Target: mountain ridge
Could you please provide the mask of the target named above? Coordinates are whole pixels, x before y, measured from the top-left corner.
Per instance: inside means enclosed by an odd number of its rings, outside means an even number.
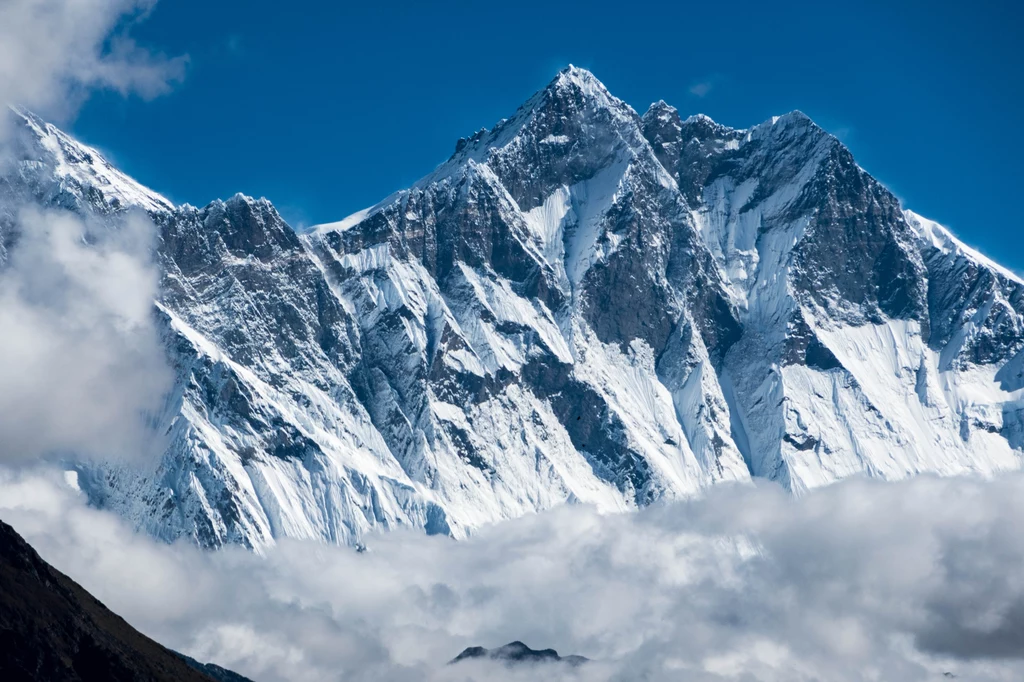
[[[257,549],[285,535],[354,545],[371,530],[410,526],[459,538],[486,523],[574,501],[616,511],[692,494],[711,484],[764,477],[797,492],[859,473],[893,479],[921,473],[982,473],[1019,468],[1024,438],[1024,288],[1019,279],[912,213],[855,162],[847,147],[797,111],[739,131],[657,102],[642,115],[611,95],[591,73],[571,66],[502,123],[461,141],[454,155],[418,182],[343,220],[295,233],[268,202],[238,195],[225,202],[150,210],[159,231],[158,259],[163,275],[158,313],[178,383],[159,426],[172,437],[165,459],[154,471],[82,466],[79,479],[93,503],[116,510],[160,538],[188,537],[205,547],[237,542]],[[90,192],[29,140],[39,159],[6,176],[7,194],[78,211],[117,215],[100,183]]]

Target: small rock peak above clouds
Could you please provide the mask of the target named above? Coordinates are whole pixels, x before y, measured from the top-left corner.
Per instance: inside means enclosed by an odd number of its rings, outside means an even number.
[[[553,649],[534,650],[519,640],[494,649],[488,649],[477,646],[467,648],[452,660],[449,664],[455,664],[468,660],[490,660],[500,662],[511,666],[520,665],[561,663],[576,667],[588,662],[588,658],[576,655],[561,656]]]

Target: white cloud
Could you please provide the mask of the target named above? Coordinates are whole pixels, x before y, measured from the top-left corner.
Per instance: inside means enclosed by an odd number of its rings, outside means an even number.
[[[794,499],[774,487],[718,489],[699,500],[630,514],[602,516],[587,508],[571,507],[494,526],[463,542],[402,532],[370,539],[368,552],[285,541],[262,558],[236,549],[207,554],[186,545],[164,546],[134,534],[115,517],[87,507],[53,478],[7,474],[0,483],[0,513],[49,559],[135,625],[170,646],[238,670],[258,680],[400,680],[535,679],[533,672],[511,673],[484,665],[450,668],[443,664],[467,645],[496,646],[514,640],[598,659],[583,668],[544,675],[545,679],[611,680],[745,680],[780,681],[939,680],[946,671],[971,680],[1017,680],[1024,674],[1024,634],[1019,617],[1024,599],[1024,537],[1017,531],[1024,508],[1024,479],[1019,475],[996,481],[918,479],[896,485],[853,480]]]
[[[133,19],[141,18],[155,4],[155,0],[4,0],[0,5],[0,104],[14,104],[28,108],[46,116],[64,118],[70,116],[87,93],[95,89],[112,89],[123,94],[136,93],[146,98],[165,93],[174,81],[182,77],[186,59],[182,57],[168,59],[140,48],[127,34],[126,29]]]
[[[111,456],[137,456],[158,445],[158,440],[146,424],[147,415],[158,411],[172,379],[154,322],[152,303],[157,293],[157,271],[152,262],[154,227],[144,216],[129,216],[113,225],[88,223],[73,214],[28,208],[21,211],[17,222],[19,237],[7,263],[0,271],[0,376],[0,460],[18,461],[56,454]]]
[[[138,455],[160,446],[145,427],[146,413],[158,410],[171,375],[154,325],[152,303],[157,291],[158,272],[152,261],[156,228],[144,216],[121,216],[102,223],[32,206],[29,198],[17,188],[0,193],[0,342],[0,461],[25,461],[52,454]],[[48,115],[71,116],[86,94],[98,88],[151,97],[166,91],[172,81],[182,75],[184,59],[168,59],[139,48],[126,33],[131,23],[143,17],[154,3],[140,0],[6,0],[0,3],[0,106],[13,103]],[[0,169],[17,183],[27,167],[28,177],[37,171],[7,135],[13,117],[0,107]]]

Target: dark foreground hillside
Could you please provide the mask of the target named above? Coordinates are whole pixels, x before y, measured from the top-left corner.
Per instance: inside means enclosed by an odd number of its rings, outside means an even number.
[[[219,679],[246,680],[215,667],[210,668],[228,676],[206,674],[175,653],[138,632],[73,581],[49,565],[8,525],[0,520],[0,679],[9,682],[58,680],[62,682],[91,681],[118,682],[127,681],[212,682]]]

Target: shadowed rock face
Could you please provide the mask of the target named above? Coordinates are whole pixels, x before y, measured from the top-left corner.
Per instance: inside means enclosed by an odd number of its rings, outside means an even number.
[[[574,667],[586,663],[589,659],[576,655],[562,657],[553,649],[533,650],[522,642],[516,641],[495,649],[488,649],[481,647],[471,647],[466,649],[449,663],[456,664],[463,661],[473,659],[483,659],[501,662],[509,665],[563,663]]]
[[[138,632],[66,576],[51,567],[7,524],[0,522],[0,679],[11,682],[46,680],[124,682],[148,681],[187,682],[247,682],[245,678],[215,666],[205,666],[165,648]],[[218,674],[207,674],[206,668]]]
[[[414,185],[343,221],[296,235],[268,201],[239,196],[201,208],[175,206],[109,167],[99,154],[26,114],[15,167],[0,170],[0,246],[16,244],[15,204],[28,201],[116,220],[130,207],[147,211],[157,225],[162,286],[157,312],[177,382],[154,426],[168,444],[162,461],[152,468],[82,467],[78,479],[94,504],[117,511],[156,536],[214,547],[230,542],[257,548],[285,535],[353,545],[370,530],[410,526],[459,538],[482,524],[574,501],[619,510],[686,495],[719,482],[769,478],[797,491],[861,473],[893,479],[920,473],[990,472],[1020,466],[1024,424],[1024,283],[956,240],[947,230],[908,211],[855,161],[844,145],[797,111],[739,131],[657,102],[641,117],[586,71],[569,67],[507,119],[460,142],[451,158]]]

